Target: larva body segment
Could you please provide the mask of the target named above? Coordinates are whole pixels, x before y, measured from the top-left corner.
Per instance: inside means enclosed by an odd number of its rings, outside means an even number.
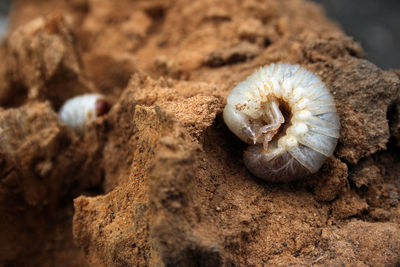
[[[281,64],[272,64],[258,70],[234,88],[228,97],[226,106],[224,110],[224,120],[230,130],[243,141],[251,145],[244,153],[244,162],[249,171],[258,177],[268,181],[285,182],[295,180],[313,173],[317,172],[324,162],[334,152],[339,136],[340,125],[333,98],[321,80],[311,72],[297,65]]]
[[[66,124],[69,128],[73,130],[79,135],[83,135],[84,129],[86,123],[95,119],[105,114],[109,111],[110,107],[108,103],[105,99],[103,95],[99,94],[86,94],[82,95],[76,96],[66,101],[59,111],[59,119]]]

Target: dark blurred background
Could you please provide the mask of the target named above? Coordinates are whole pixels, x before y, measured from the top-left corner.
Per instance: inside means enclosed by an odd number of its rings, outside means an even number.
[[[325,8],[327,16],[341,24],[343,29],[349,36],[353,36],[355,40],[361,44],[369,60],[384,69],[400,69],[400,0],[312,0],[320,4]]]
[[[11,4],[11,0],[0,0],[0,36],[2,36],[6,30],[7,26],[7,15],[8,11],[10,8]]]
[[[353,36],[355,40],[361,44],[365,51],[369,60],[384,69],[400,69],[400,0],[312,0],[320,4],[325,8],[327,16],[341,24],[343,28],[348,35]],[[7,24],[6,15],[10,7],[11,0],[0,0],[0,36],[4,33]]]

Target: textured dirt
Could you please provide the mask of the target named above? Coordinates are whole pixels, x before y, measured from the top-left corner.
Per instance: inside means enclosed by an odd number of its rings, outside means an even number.
[[[319,6],[302,0],[278,1],[271,0],[219,1],[213,0],[139,1],[83,0],[63,1],[15,0],[10,32],[1,48],[0,77],[0,205],[0,265],[81,266],[285,266],[289,265],[338,266],[395,266],[400,264],[400,151],[400,97],[399,71],[383,71],[364,59],[362,49],[326,18]],[[261,66],[274,62],[298,63],[319,75],[335,97],[342,127],[338,147],[319,172],[301,181],[285,184],[271,184],[253,177],[244,166],[241,156],[245,145],[228,130],[221,117],[226,98],[233,86]],[[74,95],[94,91],[104,93],[114,104],[109,114],[87,125],[84,137],[80,139],[58,120],[56,113],[62,102]]]

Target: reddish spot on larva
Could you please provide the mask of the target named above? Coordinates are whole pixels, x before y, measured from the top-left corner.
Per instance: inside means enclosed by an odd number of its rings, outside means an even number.
[[[106,100],[101,98],[97,100],[96,99],[95,106],[96,116],[102,116],[106,114],[110,110],[110,106]]]

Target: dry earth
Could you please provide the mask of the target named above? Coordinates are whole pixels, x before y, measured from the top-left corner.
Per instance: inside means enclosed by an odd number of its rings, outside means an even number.
[[[395,266],[400,264],[400,90],[399,71],[383,71],[364,59],[362,49],[335,24],[327,20],[319,7],[303,0],[197,0],[142,1],[126,0],[14,0],[10,32],[1,47],[0,86],[0,266],[210,266]],[[274,62],[297,63],[311,70],[321,77],[335,98],[341,122],[341,135],[337,149],[318,173],[300,181],[287,184],[272,184],[254,178],[243,165],[242,152],[245,147],[226,127],[221,116],[226,98],[233,86],[259,67]],[[67,98],[86,92],[103,92],[114,105],[109,114],[88,124],[83,138],[78,137],[59,121],[56,112]]]

